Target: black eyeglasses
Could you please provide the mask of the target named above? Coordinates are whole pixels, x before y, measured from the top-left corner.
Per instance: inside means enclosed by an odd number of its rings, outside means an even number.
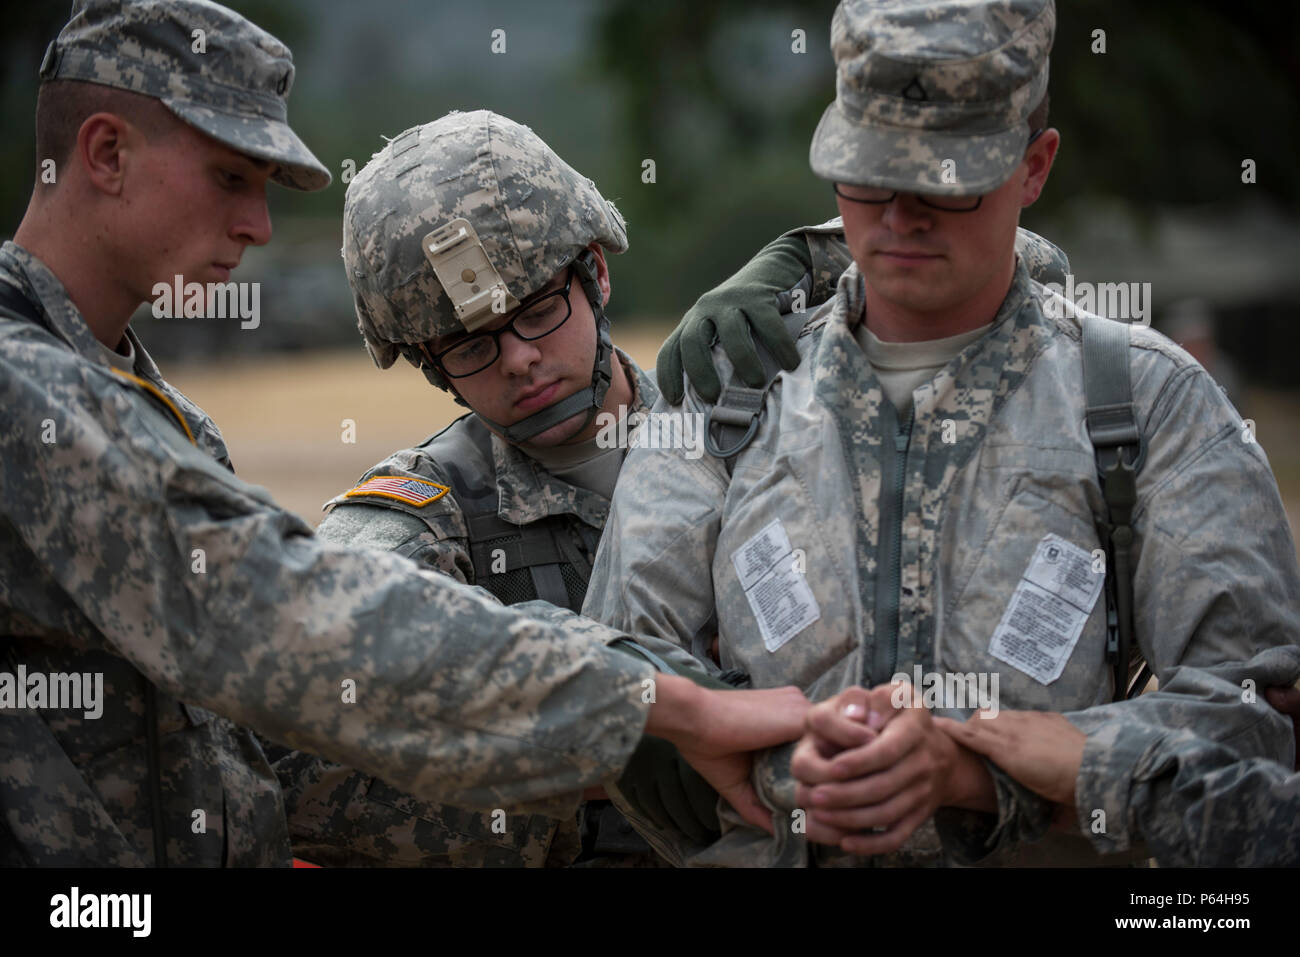
[[[883,205],[893,201],[901,192],[881,187],[834,183],[833,187],[837,196],[853,202],[877,205]],[[947,212],[970,212],[979,208],[984,195],[972,196],[941,196],[912,193],[922,205]],[[1026,149],[1046,130],[1040,129],[1032,133],[1026,145]]]
[[[879,187],[834,183],[833,187],[837,196],[856,203],[879,205],[888,204],[900,195],[900,191]],[[982,203],[983,195],[973,196],[936,196],[910,192],[923,205],[946,212],[968,212],[976,210]]]
[[[500,354],[499,337],[507,331],[526,341],[538,340],[554,332],[567,321],[572,311],[569,297],[573,275],[573,267],[569,266],[563,287],[544,294],[520,306],[510,320],[499,329],[473,334],[432,357],[442,372],[450,378],[464,378],[485,370],[495,362]]]

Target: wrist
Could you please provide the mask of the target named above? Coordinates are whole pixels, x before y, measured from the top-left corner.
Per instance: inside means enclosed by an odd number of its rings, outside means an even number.
[[[699,725],[698,715],[701,709],[702,697],[706,692],[690,680],[679,676],[659,673],[655,678],[655,694],[644,733],[667,740],[680,747],[694,736],[694,731]]]
[[[991,776],[982,759],[977,755],[952,741],[955,753],[950,775],[945,776],[947,783],[942,802],[943,806],[993,813],[997,813],[997,801],[996,790]]]

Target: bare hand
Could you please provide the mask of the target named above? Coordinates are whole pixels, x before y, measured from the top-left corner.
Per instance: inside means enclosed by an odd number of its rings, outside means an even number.
[[[659,676],[659,699],[652,709],[651,720],[645,731],[672,740],[685,760],[693,766],[748,823],[772,834],[772,812],[761,803],[751,783],[752,751],[781,744],[796,739],[803,729],[803,720],[810,703],[796,686],[756,690],[716,691],[699,688],[683,678]]]
[[[869,692],[854,688],[809,710],[807,729],[791,767],[800,782],[796,798],[809,809],[810,820],[839,832],[839,847],[855,854],[880,854],[897,850],[938,807],[974,796],[959,793],[956,786],[969,784],[984,770],[939,730],[909,684],[881,685]],[[866,731],[874,724],[880,732],[853,747],[845,720],[844,709],[857,703],[865,709]],[[844,747],[832,756],[827,753],[839,744]],[[875,828],[877,833],[861,834],[867,828]]]
[[[1052,801],[1067,805],[1074,805],[1075,786],[1087,736],[1060,713],[1004,710],[991,717],[978,715],[963,723],[941,718],[935,721],[943,731],[964,746],[987,757],[1027,788]]]

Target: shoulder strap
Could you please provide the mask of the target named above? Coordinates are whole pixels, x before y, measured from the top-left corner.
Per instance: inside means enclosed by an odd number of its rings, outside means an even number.
[[[1082,315],[1082,348],[1085,394],[1087,403],[1086,426],[1094,449],[1099,480],[1106,508],[1106,520],[1098,529],[1107,554],[1107,658],[1113,670],[1115,702],[1139,694],[1151,673],[1146,661],[1130,683],[1130,655],[1135,647],[1133,618],[1132,515],[1136,502],[1135,478],[1145,456],[1132,399],[1129,356],[1130,331],[1129,324],[1086,314]]]
[[[759,340],[755,339],[754,344],[764,372],[764,382],[760,388],[747,387],[734,370],[715,404],[708,408],[707,425],[704,436],[705,449],[714,457],[724,459],[728,475],[732,473],[737,456],[744,450],[756,435],[764,406],[766,394],[782,370],[780,366]],[[812,275],[808,272],[798,284],[777,296],[778,306],[791,339],[797,338],[808,316],[807,306],[797,312],[792,311],[795,298],[801,291],[803,303],[807,305],[813,283]]]

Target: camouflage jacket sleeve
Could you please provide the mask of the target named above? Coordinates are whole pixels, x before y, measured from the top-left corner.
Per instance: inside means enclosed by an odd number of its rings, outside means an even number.
[[[707,651],[717,630],[711,568],[728,481],[721,463],[710,455],[696,456],[689,450],[636,447],[630,449],[617,485],[583,608],[583,614],[636,634],[638,644],[665,658],[673,668],[718,672]],[[695,845],[685,835],[659,828],[625,799],[613,782],[606,782],[606,791],[619,809],[663,858],[678,866],[708,863],[708,848]],[[748,827],[720,800],[718,810],[725,827]],[[681,412],[699,414],[699,396],[688,387]],[[760,844],[767,836],[749,828]],[[671,408],[659,400],[655,412]]]
[[[70,359],[68,350],[34,325],[7,331],[0,358],[0,397],[7,415],[0,441],[0,504],[15,541],[55,589],[81,610],[122,656],[169,694],[213,710],[280,742],[362,769],[418,796],[481,808],[515,805],[576,791],[620,772],[640,737],[648,712],[640,683],[653,669],[599,647],[611,632],[574,616],[542,622],[491,602],[394,554],[350,551],[319,541],[305,524],[196,448],[145,392],[101,367]],[[39,622],[53,614],[38,593],[13,594],[16,612]]]
[[[1190,362],[1168,378],[1149,407],[1139,409],[1146,459],[1140,471],[1138,504],[1135,511],[1134,627],[1140,650],[1159,680],[1160,689],[1129,701],[1103,703],[1071,713],[1071,721],[1089,734],[1111,723],[1137,723],[1165,729],[1188,728],[1246,758],[1256,757],[1289,764],[1294,747],[1291,725],[1258,694],[1265,687],[1294,681],[1291,659],[1277,652],[1300,642],[1300,570],[1285,511],[1266,455],[1202,367]],[[959,860],[970,863],[1042,831],[1048,803],[1007,777],[998,783],[1000,813],[994,827],[980,828],[971,823],[982,815],[945,808],[935,816],[945,843]],[[1095,851],[1105,854],[1128,850],[1133,841],[1123,827],[1113,833],[1083,832]],[[1115,787],[1140,777],[1139,754],[1116,754],[1108,765]],[[1172,347],[1160,334],[1134,327],[1134,344],[1155,353]],[[1135,363],[1134,396],[1150,395],[1152,365]],[[1124,815],[1106,814],[1107,821],[1124,821]]]
[[[422,508],[395,504],[381,504],[375,499],[348,500],[346,492],[327,503],[328,512],[315,531],[322,540],[351,548],[370,548],[393,552],[463,583],[470,583],[474,576],[464,519],[458,506],[450,495],[443,495],[440,500]]]
[[[1081,833],[1089,835],[1098,849],[1118,851],[1143,839],[1161,866],[1297,866],[1300,858],[1300,776],[1289,771],[1295,759],[1283,765],[1265,758],[1244,757],[1228,743],[1214,741],[1186,728],[1155,726],[1125,718],[1100,724],[1067,714],[1077,724],[1090,727],[1076,783],[1076,805]],[[1266,649],[1248,664],[1264,681],[1244,694],[1262,703],[1264,686],[1291,684],[1300,672],[1300,646]]]

